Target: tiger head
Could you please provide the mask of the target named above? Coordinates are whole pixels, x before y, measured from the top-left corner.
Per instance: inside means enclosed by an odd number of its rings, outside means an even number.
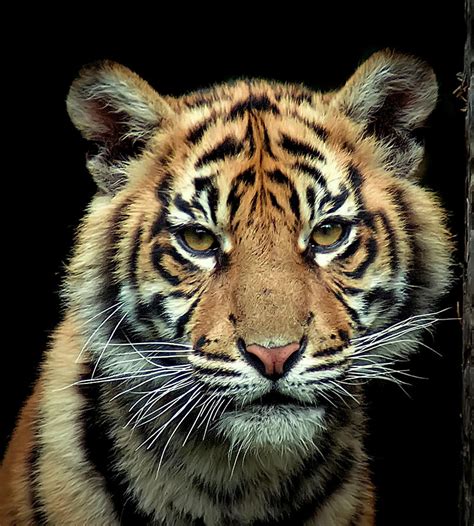
[[[419,332],[433,322],[433,310],[449,279],[450,243],[438,199],[416,183],[424,150],[417,134],[436,104],[437,86],[432,70],[416,58],[381,51],[366,61],[340,90],[322,94],[301,86],[256,80],[239,80],[177,98],[158,95],[147,83],[123,66],[108,61],[85,69],[71,87],[67,103],[72,122],[95,147],[87,163],[99,190],[82,225],[66,285],[66,297],[81,325],[94,366],[94,375],[125,380],[130,394],[166,387],[172,415],[207,418],[216,435],[237,444],[243,441],[264,446],[304,443],[324,428],[327,408],[357,395],[358,384],[371,376],[390,375],[386,363],[402,358],[416,348]]]

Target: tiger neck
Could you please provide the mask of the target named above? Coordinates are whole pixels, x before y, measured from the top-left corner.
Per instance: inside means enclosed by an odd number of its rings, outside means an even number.
[[[238,516],[243,524],[249,509],[264,509],[269,504],[269,524],[279,524],[271,517],[282,516],[308,508],[307,500],[312,510],[327,498],[328,492],[335,493],[340,480],[366,460],[362,449],[363,421],[359,406],[350,403],[328,407],[327,426],[323,433],[315,438],[314,446],[305,450],[288,448],[281,450],[262,448],[247,451],[229,448],[229,444],[210,434],[203,441],[202,434],[196,434],[183,446],[187,433],[178,431],[170,440],[172,430],[148,449],[142,446],[144,436],[140,430],[125,426],[127,415],[121,402],[110,402],[111,391],[107,392],[107,386],[82,386],[83,395],[87,397],[85,415],[90,422],[86,445],[96,449],[96,458],[102,457],[100,470],[110,487],[118,508],[135,524],[139,517],[147,523],[169,524],[171,514],[177,525],[183,516],[188,518],[182,524],[193,524],[194,518],[205,516],[205,524],[218,524]],[[133,497],[129,492],[134,487]]]

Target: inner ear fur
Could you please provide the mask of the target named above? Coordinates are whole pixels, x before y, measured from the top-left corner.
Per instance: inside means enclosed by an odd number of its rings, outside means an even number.
[[[387,167],[402,176],[408,176],[415,172],[423,156],[424,151],[419,132],[436,105],[438,89],[434,72],[426,63],[412,56],[399,54],[389,51],[383,51],[374,54],[358,68],[342,89],[332,98],[332,104],[354,121],[361,125],[364,134],[373,136],[380,142]]]
[[[94,144],[96,150],[87,158],[87,166],[100,189],[107,193],[115,193],[126,182],[127,176],[126,166],[142,149],[172,111],[168,104],[155,91],[150,85],[126,67],[110,61],[103,61],[83,68],[71,86],[67,99],[67,109],[72,122],[85,138]]]

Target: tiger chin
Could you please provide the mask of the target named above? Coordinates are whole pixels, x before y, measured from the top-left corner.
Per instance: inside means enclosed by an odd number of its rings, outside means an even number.
[[[431,68],[414,57],[383,51],[367,59],[341,89],[322,94],[302,86],[252,79],[223,84],[176,98],[157,94],[146,82],[120,64],[104,62],[85,68],[71,86],[66,105],[73,124],[93,147],[86,164],[98,188],[80,226],[62,289],[65,316],[53,335],[34,390],[22,409],[0,471],[0,524],[266,525],[373,526],[377,505],[363,440],[366,433],[364,384],[372,378],[398,380],[396,364],[418,349],[424,331],[438,321],[437,306],[450,280],[451,243],[440,201],[418,182],[424,150],[418,132],[436,105],[437,83]]]

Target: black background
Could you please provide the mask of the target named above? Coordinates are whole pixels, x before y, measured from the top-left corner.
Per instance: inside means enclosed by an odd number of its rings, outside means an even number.
[[[68,120],[64,103],[70,83],[83,64],[105,58],[122,62],[150,82],[160,93],[176,95],[217,82],[245,75],[301,82],[317,89],[332,89],[342,85],[358,64],[372,52],[387,47],[419,56],[432,64],[440,83],[440,102],[426,129],[427,169],[425,183],[439,193],[450,215],[450,228],[462,246],[465,163],[462,103],[451,94],[459,84],[455,74],[462,70],[465,29],[462,0],[450,2],[401,2],[354,5],[350,10],[343,2],[325,10],[318,2],[301,6],[287,3],[257,14],[254,7],[237,4],[220,4],[209,14],[180,5],[174,13],[155,12],[137,5],[133,13],[98,18],[96,10],[84,5],[81,12],[64,13],[40,11],[12,19],[13,35],[3,64],[7,97],[3,100],[4,132],[8,137],[3,153],[8,162],[3,171],[5,220],[3,257],[8,269],[3,278],[7,311],[2,332],[4,342],[1,381],[7,395],[2,398],[0,452],[11,430],[17,412],[32,384],[48,335],[60,318],[58,291],[63,269],[71,247],[74,230],[95,188],[84,166],[85,144]],[[409,365],[413,374],[427,378],[413,381],[407,395],[394,385],[376,383],[369,388],[370,437],[368,441],[378,495],[378,524],[454,525],[457,521],[457,492],[460,475],[460,373],[461,345],[459,321],[442,322],[434,337],[427,341],[442,354],[442,358],[425,350]],[[444,305],[452,308],[445,316],[455,316],[460,294],[460,267],[458,263],[458,279]]]

